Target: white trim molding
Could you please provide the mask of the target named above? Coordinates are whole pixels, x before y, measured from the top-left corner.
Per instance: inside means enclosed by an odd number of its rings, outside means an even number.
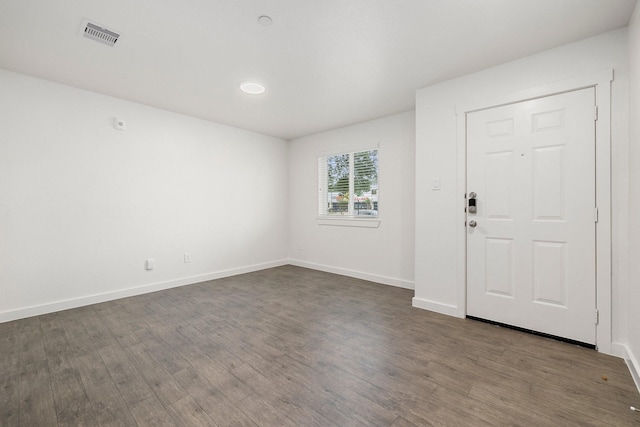
[[[638,390],[640,393],[640,362],[626,345],[617,343],[613,345],[614,354],[624,359],[626,363],[631,375]]]
[[[50,313],[109,301],[158,291],[222,278],[281,266],[288,264],[287,260],[278,260],[276,261],[252,265],[194,276],[167,281],[137,286],[119,290],[75,298],[66,300],[62,300],[40,305],[21,308],[8,311],[0,312],[0,323],[46,314]]]
[[[598,108],[598,118],[596,122],[596,202],[599,214],[596,229],[596,303],[599,314],[599,322],[596,327],[596,346],[598,351],[612,355],[612,249],[611,238],[612,234],[611,221],[611,83],[614,77],[614,69],[608,69],[599,72],[504,95],[467,105],[456,106],[457,122],[457,189],[458,195],[457,217],[459,225],[465,223],[465,201],[462,195],[466,193],[466,115],[471,112],[592,87],[596,90],[596,104]],[[458,279],[456,316],[466,317],[466,228],[460,225],[457,234],[457,275]]]
[[[296,266],[340,275],[369,281],[381,284],[413,290],[415,289],[415,285],[413,281],[409,281],[402,279],[389,277],[353,270],[321,264],[304,261],[303,260],[289,259],[289,264]]]
[[[415,290],[414,282],[401,279],[367,273],[336,267],[290,259],[284,259],[214,272],[167,281],[137,286],[119,290],[53,302],[35,306],[30,306],[8,311],[0,312],[0,323],[41,315],[119,299],[203,282],[287,265],[292,265],[341,275],[406,289]]]
[[[326,217],[318,217],[316,221],[318,225],[338,226],[349,227],[379,228],[380,220],[374,219],[361,219],[350,217]]]
[[[446,315],[457,317],[465,317],[459,315],[459,311],[458,307],[437,302],[421,298],[414,297],[412,300],[412,306],[418,308],[427,310]]]

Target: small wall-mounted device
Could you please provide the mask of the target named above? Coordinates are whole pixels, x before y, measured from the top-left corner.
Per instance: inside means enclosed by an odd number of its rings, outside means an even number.
[[[127,123],[123,120],[119,118],[114,118],[114,120],[113,124],[115,129],[123,131],[124,129],[125,131],[126,124]]]

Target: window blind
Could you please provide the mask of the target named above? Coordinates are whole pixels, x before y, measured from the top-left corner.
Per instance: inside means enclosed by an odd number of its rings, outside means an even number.
[[[378,149],[337,154],[318,158],[318,213],[322,216],[338,216],[347,217],[378,216]]]

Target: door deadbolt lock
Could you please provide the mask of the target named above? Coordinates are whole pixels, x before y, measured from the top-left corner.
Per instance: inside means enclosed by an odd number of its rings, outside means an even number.
[[[470,194],[469,192],[468,205],[468,212],[471,213],[477,213],[477,209],[476,200],[477,195],[475,192],[471,192]]]

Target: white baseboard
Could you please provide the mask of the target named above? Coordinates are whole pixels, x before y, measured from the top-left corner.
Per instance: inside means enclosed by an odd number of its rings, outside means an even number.
[[[423,309],[451,316],[458,317],[465,317],[460,315],[459,308],[456,306],[441,303],[420,298],[414,297],[412,300],[412,306],[414,307]]]
[[[139,286],[102,293],[48,303],[34,306],[24,307],[12,310],[0,312],[0,323],[26,318],[113,300],[202,282],[281,266],[289,264],[362,279],[393,286],[409,289],[414,289],[413,282],[392,278],[322,265],[295,260],[288,260],[284,259],[276,261],[225,270],[194,276]]]
[[[107,292],[44,304],[0,312],[0,323],[7,322],[20,319],[79,307],[158,291],[202,282],[281,266],[289,264],[287,260],[276,261],[258,264],[237,268],[208,273],[200,275],[177,279]]]
[[[414,282],[401,279],[384,276],[368,273],[347,269],[309,262],[293,259],[289,259],[289,264],[297,266],[322,271],[355,278],[392,286],[413,290],[415,287]]]
[[[616,344],[623,349],[621,357],[623,357],[626,363],[637,388],[640,393],[640,359],[639,361],[634,353],[625,345]]]
[[[621,358],[626,359],[627,357],[627,350],[625,345],[617,342],[612,342],[610,348],[610,352],[606,353],[607,354]],[[597,350],[600,351],[600,349]]]

